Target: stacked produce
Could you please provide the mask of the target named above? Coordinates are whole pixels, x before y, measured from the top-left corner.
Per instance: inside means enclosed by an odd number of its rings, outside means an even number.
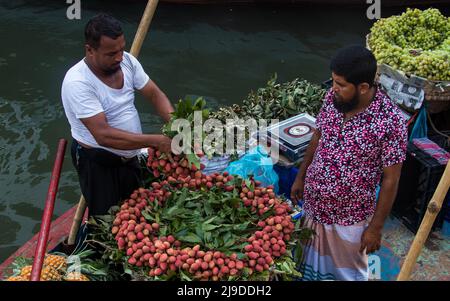
[[[368,39],[368,44],[379,63],[384,63],[395,69],[431,80],[438,81],[450,81],[450,18],[442,15],[438,9],[431,8],[426,10],[412,9],[408,8],[407,11],[400,15],[378,20],[371,29],[371,33]]]
[[[151,168],[152,173],[154,177],[159,178],[163,172],[163,174],[167,175],[167,180],[171,182],[179,178],[190,176],[191,171],[198,171],[203,168],[203,165],[199,163],[198,157],[203,155],[202,151],[198,149],[196,154],[192,154],[188,156],[182,155],[171,155],[170,157],[166,154],[152,148],[148,148],[148,157],[147,166]]]
[[[170,279],[193,280],[212,280],[267,279],[271,276],[278,275],[287,279],[299,276],[291,252],[298,241],[298,236],[305,233],[291,220],[289,206],[275,195],[271,186],[262,187],[260,182],[250,179],[244,180],[225,173],[221,174],[205,175],[195,165],[177,166],[176,162],[162,162],[161,156],[169,156],[149,148],[148,166],[159,174],[159,179],[151,184],[149,189],[141,188],[133,192],[113,214],[112,224],[104,223],[104,227],[97,227],[103,245],[107,244],[113,252],[104,252],[106,256],[124,264],[124,268],[133,279],[148,280],[165,280]],[[184,162],[189,162],[186,158],[170,156]]]
[[[93,217],[88,221],[89,234],[79,255],[82,260],[81,273],[68,272],[67,258],[49,255],[43,268],[42,279],[75,281],[96,280],[264,280],[274,279],[291,280],[300,276],[296,268],[301,252],[297,252],[294,259],[293,249],[300,250],[299,241],[309,237],[311,233],[308,229],[301,229],[299,220],[294,224],[290,216],[291,210],[288,204],[275,195],[272,186],[264,187],[252,178],[244,179],[225,173],[204,174],[200,158],[205,155],[211,156],[216,154],[195,143],[195,137],[204,141],[206,133],[202,131],[199,137],[191,136],[181,154],[165,153],[149,147],[145,165],[149,174],[145,176],[149,183],[135,191],[117,206],[111,208],[110,215]],[[260,96],[267,100],[266,104],[271,111],[277,103],[289,106],[274,112],[286,115],[299,113],[290,107],[291,97],[284,94],[288,90],[298,96],[295,100],[302,103],[309,109],[318,110],[321,105],[309,103],[301,95],[313,96],[318,90],[295,88],[296,83],[280,88],[273,78],[269,83],[269,87],[251,95],[245,104],[250,107]],[[180,118],[188,120],[193,130],[194,112],[200,111],[204,122],[211,115],[203,99],[199,98],[194,101],[187,99],[179,101],[169,123],[164,126],[163,132],[171,137],[181,133],[180,129],[173,127],[175,121]],[[31,266],[27,263],[10,276],[10,281],[30,279]],[[261,116],[259,112],[253,112],[253,117]],[[323,96],[316,96],[318,101]]]
[[[202,173],[203,167],[198,160],[203,154],[199,146],[194,144],[192,140],[185,150],[193,150],[192,154],[182,155],[166,154],[149,147],[147,165],[156,181],[149,184],[149,189],[141,188],[135,191],[120,207],[114,214],[113,227],[108,229],[113,236],[114,241],[124,257],[117,254],[111,255],[126,263],[125,270],[136,279],[143,279],[224,280],[247,279],[268,279],[270,269],[272,276],[280,274],[287,278],[299,276],[292,257],[291,251],[298,241],[298,237],[305,232],[292,222],[290,215],[290,207],[275,195],[272,187],[262,187],[260,182],[249,179],[241,179],[227,173],[207,175]],[[174,130],[173,124],[177,118],[187,119],[193,128],[194,111],[200,111],[203,118],[212,117],[205,108],[206,102],[200,98],[193,102],[187,98],[179,102],[169,123],[164,126],[163,132],[171,137],[181,133],[179,129]],[[275,78],[270,84],[275,87]],[[261,91],[265,95],[272,93]],[[311,95],[314,91],[307,90]]]
[[[237,151],[242,144],[242,139],[236,134],[239,132],[244,134],[244,141],[248,140],[252,134],[246,121],[253,118],[259,126],[260,120],[266,120],[269,126],[272,119],[284,120],[296,115],[306,112],[314,116],[317,114],[321,107],[326,90],[305,80],[295,79],[293,81],[280,84],[276,82],[277,78],[276,75],[268,81],[267,86],[249,94],[242,105],[235,104],[228,107],[222,107],[216,111],[211,111],[206,108],[206,101],[202,98],[198,98],[194,100],[187,98],[178,102],[175,106],[175,111],[172,115],[170,121],[163,126],[162,132],[171,138],[182,133],[181,129],[175,126],[176,121],[182,119],[187,120],[190,124],[192,129],[194,129],[194,115],[196,111],[199,112],[203,122],[209,119],[214,119],[220,121],[224,132],[224,137],[230,132],[234,132],[234,147],[235,153],[232,154],[234,159],[239,158]],[[190,139],[185,139],[188,144],[184,146],[184,152],[191,150],[199,156],[206,155],[210,158],[214,156],[222,156],[223,152],[217,152],[216,141],[212,141],[211,145],[203,145],[203,151],[193,146],[195,140],[204,141],[208,133],[203,132],[200,137],[195,137],[196,132],[190,131]],[[189,166],[192,162],[196,162],[195,156],[187,155],[190,161]],[[210,129],[210,133],[214,132],[215,128],[214,126]],[[159,169],[156,174],[160,173]],[[158,163],[151,163],[155,165]]]
[[[79,272],[69,271],[68,267],[67,256],[64,254],[46,254],[41,272],[40,281],[89,281],[89,278],[85,275]],[[7,278],[6,281],[30,281],[32,269],[32,259],[18,257],[13,264],[13,271],[12,275]]]
[[[306,112],[313,116],[317,114],[321,107],[323,98],[326,91],[318,86],[305,80],[295,79],[293,81],[284,83],[276,83],[277,78],[276,75],[269,80],[266,87],[258,89],[256,92],[252,91],[243,102],[243,106],[235,105],[228,107],[220,108],[217,112],[213,112],[210,116],[224,122],[228,119],[242,118],[243,119],[252,118],[257,120],[262,119],[275,119],[284,120],[296,115]]]

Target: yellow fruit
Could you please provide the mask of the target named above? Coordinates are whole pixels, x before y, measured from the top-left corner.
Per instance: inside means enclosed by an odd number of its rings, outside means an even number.
[[[61,281],[62,279],[62,277],[58,270],[54,268],[51,266],[45,266],[42,271],[40,280],[43,281]]]
[[[28,281],[27,279],[21,276],[12,276],[8,278],[7,277],[6,281]]]
[[[21,269],[20,276],[21,276],[25,278],[29,279],[31,275],[32,267],[31,265],[27,265],[29,266],[25,266]]]
[[[54,268],[64,274],[65,273],[67,268],[67,264],[66,257],[58,255],[53,255],[47,254],[44,261],[44,266],[50,266]]]
[[[51,266],[44,266],[41,272],[41,275],[40,280],[43,281],[58,281],[62,280],[62,277],[58,270],[54,268]],[[25,280],[30,280],[32,267],[31,265],[22,268],[21,272],[19,277],[25,278],[23,279]]]
[[[65,279],[67,281],[90,281],[88,277],[87,276],[80,273],[74,272],[72,272],[68,274]]]

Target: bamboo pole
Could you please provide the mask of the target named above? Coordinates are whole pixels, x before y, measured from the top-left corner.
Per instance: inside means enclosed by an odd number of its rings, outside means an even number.
[[[152,19],[157,6],[159,0],[149,0],[146,7],[135,36],[130,52],[133,56],[138,57],[144,40],[148,31],[149,26]],[[81,219],[83,218],[87,205],[83,195],[81,195],[75,215],[72,224],[67,243],[68,246],[73,246],[81,223]]]
[[[140,23],[136,34],[130,51],[131,54],[136,57],[139,55],[142,45],[148,31],[149,26],[159,1],[157,0],[149,0],[146,7]]]
[[[67,245],[71,246],[75,244],[76,237],[84,215],[85,211],[87,207],[87,203],[83,195],[81,195],[77,208],[72,224],[67,242]]]
[[[435,220],[442,206],[445,197],[450,187],[450,161],[449,161],[433,196],[428,205],[427,211],[422,221],[418,231],[411,246],[404,263],[398,276],[397,281],[402,281],[409,280],[413,268],[428,236]]]

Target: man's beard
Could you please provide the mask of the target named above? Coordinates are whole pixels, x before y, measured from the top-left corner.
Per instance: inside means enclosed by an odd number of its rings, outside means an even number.
[[[337,111],[341,113],[346,113],[353,110],[354,109],[358,106],[359,102],[359,100],[357,94],[355,94],[353,98],[348,102],[338,101],[335,94],[333,97],[333,104]]]
[[[112,75],[116,73],[116,72],[120,70],[120,65],[119,63],[116,67],[112,67],[107,69],[103,69],[103,72],[107,75]]]

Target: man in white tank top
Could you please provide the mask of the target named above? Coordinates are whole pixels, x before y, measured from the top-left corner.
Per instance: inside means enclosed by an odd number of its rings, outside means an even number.
[[[99,215],[107,213],[108,209],[127,197],[142,184],[139,165],[136,156],[141,148],[152,146],[166,152],[170,150],[171,139],[163,135],[143,134],[138,113],[134,104],[134,91],[138,90],[155,108],[157,113],[167,122],[170,118],[170,113],[174,111],[170,102],[166,96],[148,76],[137,59],[125,51],[125,38],[119,21],[106,14],[99,14],[88,22],[85,29],[85,57],[70,69],[66,74],[62,85],[61,94],[64,110],[71,127],[72,143],[72,159],[79,176],[81,190],[88,204],[90,215]]]

